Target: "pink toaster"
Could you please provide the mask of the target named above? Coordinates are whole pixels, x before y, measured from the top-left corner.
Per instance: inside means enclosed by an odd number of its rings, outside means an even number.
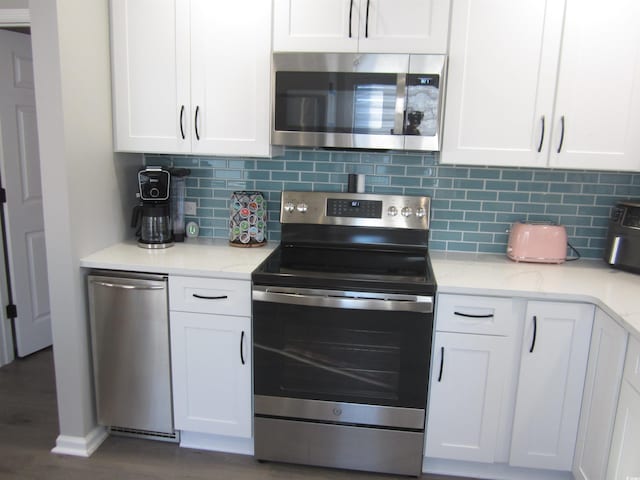
[[[554,263],[557,264],[565,262],[567,254],[567,234],[564,226],[545,223],[526,223],[516,222],[511,227],[507,247],[507,256],[512,260],[519,262]]]

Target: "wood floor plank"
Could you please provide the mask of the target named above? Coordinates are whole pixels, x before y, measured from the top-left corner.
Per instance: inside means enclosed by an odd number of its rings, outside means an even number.
[[[53,360],[50,348],[0,368],[0,480],[236,480],[384,480],[403,479],[407,477],[266,462],[260,463],[247,456],[180,448],[175,444],[123,437],[110,436],[90,458],[84,458],[51,454],[58,431]],[[438,477],[422,475],[421,480],[457,480],[452,477]]]

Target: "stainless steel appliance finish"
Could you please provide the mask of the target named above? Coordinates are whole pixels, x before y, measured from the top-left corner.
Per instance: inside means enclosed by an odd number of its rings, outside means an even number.
[[[170,360],[167,282],[167,276],[137,274],[122,272],[97,271],[88,276],[90,316],[95,395],[99,423],[109,427],[113,433],[133,434],[171,441],[178,441],[173,425]]]
[[[636,273],[640,273],[640,200],[634,201],[626,201],[618,202],[614,208],[611,216],[609,220],[609,226],[604,255],[604,260],[613,267],[630,271]]]
[[[423,433],[387,429],[369,428],[347,425],[300,422],[292,420],[256,417],[254,421],[254,437],[270,440],[255,442],[255,457],[262,459],[295,463],[397,474],[418,476],[421,472],[423,445]]]
[[[398,149],[435,151],[440,150],[445,87],[446,55],[434,55],[322,53],[275,53],[273,60],[273,79],[274,90],[272,143],[281,145],[375,149]]]
[[[263,459],[419,476],[421,467],[436,284],[428,260],[429,197],[351,193],[307,192],[284,191],[281,200],[282,243],[253,273],[254,433],[256,458]]]

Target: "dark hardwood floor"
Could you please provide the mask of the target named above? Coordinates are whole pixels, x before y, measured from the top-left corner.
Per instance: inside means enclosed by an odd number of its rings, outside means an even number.
[[[216,480],[304,479],[309,480],[389,480],[403,477],[273,463],[258,463],[252,457],[180,448],[175,444],[110,436],[89,459],[51,454],[58,431],[53,363],[51,349],[47,349],[0,368],[0,479],[40,480],[155,480],[159,479]],[[423,480],[436,480],[436,477],[422,475]]]

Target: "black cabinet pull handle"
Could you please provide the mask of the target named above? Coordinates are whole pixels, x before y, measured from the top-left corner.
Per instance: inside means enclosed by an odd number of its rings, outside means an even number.
[[[181,106],[180,115],[180,128],[181,136],[184,141],[185,138],[184,127],[183,122],[185,106],[183,105]]]
[[[534,350],[536,340],[537,332],[537,318],[534,314],[533,319],[533,336],[531,345],[530,349],[530,353],[532,353]]]
[[[471,318],[493,318],[495,314],[467,314],[456,311],[454,311],[454,315],[459,316]]]
[[[442,346],[441,349],[441,359],[439,373],[438,378],[438,382],[441,382],[442,377],[443,373],[444,357],[444,346]]]
[[[349,38],[352,38],[352,22],[353,4],[353,0],[351,0],[350,4],[349,17]]]
[[[228,297],[227,295],[215,296],[206,296],[193,293],[192,296],[199,299],[212,300],[227,299]]]
[[[242,365],[245,365],[245,361],[243,353],[243,347],[245,332],[243,331],[241,332],[240,347],[240,356]]]
[[[368,24],[369,16],[370,4],[370,0],[367,0],[366,13],[365,35],[365,38],[368,38]]]
[[[563,145],[563,143],[565,132],[565,117],[563,116],[562,115],[560,120],[561,122],[561,135],[559,145],[557,151],[557,153],[560,153]]]
[[[537,151],[539,154],[542,150],[543,144],[544,143],[545,129],[545,116],[543,115],[541,119],[541,126],[542,124],[541,132],[541,136],[539,144]]]
[[[196,139],[199,140],[201,140],[200,139],[198,127],[199,106],[196,107],[195,115],[195,119],[194,123],[195,125],[195,129]]]

